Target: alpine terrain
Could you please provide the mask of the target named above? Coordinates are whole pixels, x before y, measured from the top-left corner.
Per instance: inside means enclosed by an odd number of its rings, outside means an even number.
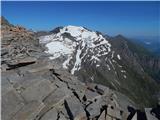
[[[110,37],[99,32],[95,32],[84,27],[78,26],[72,26],[58,27],[51,31],[34,32],[21,26],[16,26],[11,24],[3,17],[1,17],[1,72],[2,110],[2,120],[160,120],[160,106],[157,101],[160,97],[160,86],[156,71],[148,72],[156,67],[159,72],[160,70],[159,58],[152,58],[152,63],[145,59],[148,55],[146,55],[142,52],[140,52],[141,49],[127,39],[121,35],[114,37]]]

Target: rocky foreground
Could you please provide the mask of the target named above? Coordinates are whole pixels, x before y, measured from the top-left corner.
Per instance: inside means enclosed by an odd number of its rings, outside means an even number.
[[[91,83],[82,83],[74,76],[49,59],[47,54],[42,51],[44,51],[43,47],[39,44],[39,40],[35,37],[33,32],[29,31],[22,27],[18,26],[14,26],[8,23],[8,21],[3,18],[1,21],[2,25],[1,27],[2,31],[1,40],[2,45],[1,52],[1,58],[2,92],[2,120],[136,120],[138,115],[140,120],[144,119],[153,120],[159,118],[150,114],[151,109],[146,109],[147,117],[141,112],[134,109],[136,107],[132,101],[125,96],[102,85]]]

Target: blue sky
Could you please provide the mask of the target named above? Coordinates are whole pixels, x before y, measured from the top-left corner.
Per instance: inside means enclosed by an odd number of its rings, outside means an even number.
[[[2,15],[8,19],[11,23],[21,25],[29,29],[38,30],[50,30],[58,26],[73,25],[82,26],[105,33],[112,36],[119,34],[122,34],[128,37],[141,36],[147,37],[148,36],[158,36],[160,31],[160,2],[122,2],[110,2],[106,1],[100,2],[76,2],[78,1],[72,2],[57,2],[53,1],[47,2],[42,1],[40,2],[28,2],[13,2],[2,2]]]

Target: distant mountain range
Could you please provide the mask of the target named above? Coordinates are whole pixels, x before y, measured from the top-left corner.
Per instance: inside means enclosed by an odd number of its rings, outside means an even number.
[[[139,44],[147,49],[149,49],[147,50],[154,54],[158,56],[160,56],[160,37],[158,36],[156,37],[141,37],[137,38],[139,37],[133,38],[130,39],[130,40],[135,43]]]

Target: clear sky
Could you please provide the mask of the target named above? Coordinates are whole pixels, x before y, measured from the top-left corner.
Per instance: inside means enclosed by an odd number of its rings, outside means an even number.
[[[40,2],[13,2],[2,2],[2,15],[8,19],[11,23],[21,25],[29,29],[38,30],[50,30],[58,26],[73,25],[80,26],[84,26],[90,29],[96,30],[109,35],[113,36],[118,34],[122,34],[129,37],[136,36],[158,36],[160,33],[160,2],[106,2],[87,2],[83,1],[79,2],[75,1],[76,2],[57,2],[53,1],[47,2],[42,1]]]

